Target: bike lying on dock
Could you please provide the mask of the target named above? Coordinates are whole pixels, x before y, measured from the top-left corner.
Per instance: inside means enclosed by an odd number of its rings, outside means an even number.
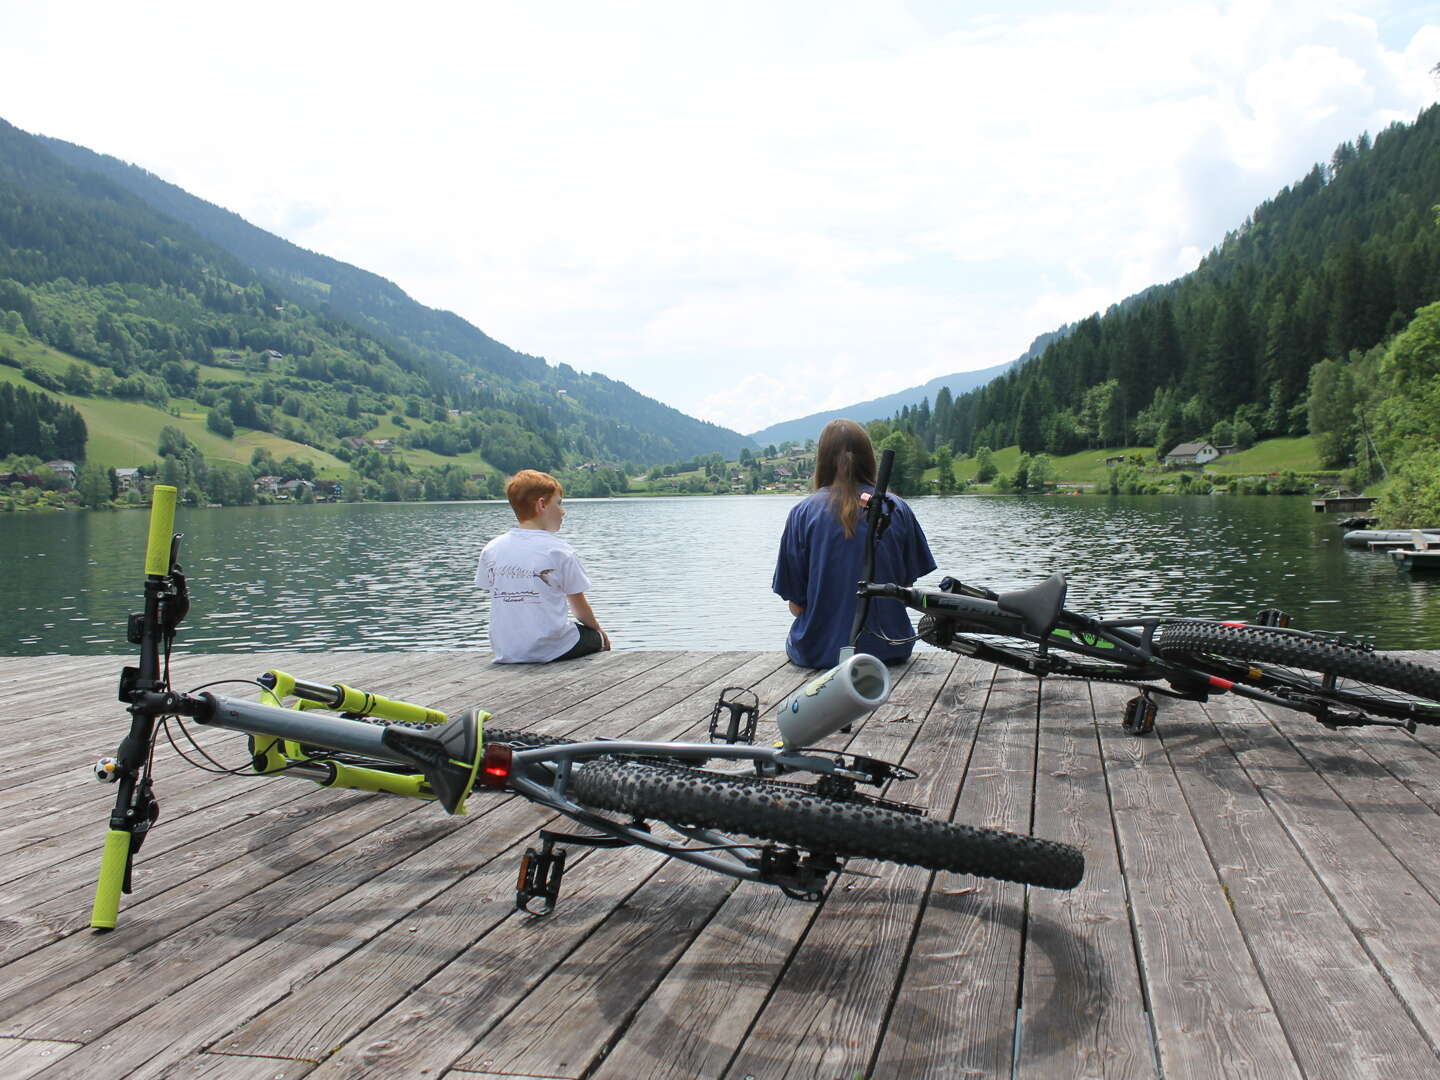
[[[889,698],[889,674],[882,663],[862,653],[809,681],[780,707],[780,741],[772,748],[749,745],[760,709],[737,696],[716,703],[709,743],[600,740],[571,741],[489,725],[490,714],[475,708],[453,715],[329,682],[315,682],[273,670],[260,677],[262,701],[171,688],[170,661],[175,632],[189,611],[187,580],[178,563],[181,536],[173,534],[176,489],[155,487],[145,562],[144,610],[129,617],[128,640],[141,648],[138,665],[123,670],[119,693],[131,716],[131,729],[114,756],[97,763],[96,776],[119,787],[105,842],[91,920],[96,930],[116,927],[121,894],[131,892],[135,856],[159,816],[152,757],[158,733],[187,719],[248,735],[248,762],[236,773],[301,778],[318,784],[436,800],[448,814],[464,813],[471,796],[515,793],[575,821],[585,832],[561,834],[545,829],[522,861],[515,903],[532,914],[547,914],[557,902],[567,854],[557,843],[597,847],[640,846],[739,879],[773,886],[798,899],[818,901],[846,858],[865,858],[1068,890],[1080,882],[1085,864],[1080,850],[1066,844],[926,817],[921,810],[861,790],[917,776],[909,769],[861,755],[814,748],[813,744],[861,719]],[[739,763],[749,774],[713,771],[698,767],[712,761]],[[809,774],[814,785],[785,778]]]
[[[1092,618],[1065,609],[1066,577],[1059,573],[1033,588],[1000,594],[946,577],[936,589],[869,582],[860,583],[861,598],[890,597],[923,614],[916,637],[939,648],[1041,677],[1052,676],[1131,684],[1142,692],[1127,703],[1122,726],[1134,735],[1153,731],[1160,696],[1197,701],[1225,692],[1308,714],[1327,727],[1368,726],[1402,727],[1413,733],[1417,724],[1440,725],[1440,670],[1377,652],[1370,646],[1333,635],[1290,629],[1288,616],[1274,608],[1260,612],[1255,623],[1149,616],[1111,620]]]

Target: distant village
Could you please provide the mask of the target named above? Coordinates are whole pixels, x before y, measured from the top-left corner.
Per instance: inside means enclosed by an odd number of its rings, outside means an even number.
[[[255,477],[253,488],[258,495],[277,501],[318,502],[335,502],[343,493],[343,486],[339,481],[311,480],[300,478],[287,479],[272,475]],[[42,472],[0,472],[0,489],[42,489],[68,491],[76,489],[79,476],[79,465],[71,460],[55,459],[41,463]],[[146,496],[156,477],[141,467],[116,467],[106,471],[112,478],[112,498],[121,499],[131,492],[140,497]]]

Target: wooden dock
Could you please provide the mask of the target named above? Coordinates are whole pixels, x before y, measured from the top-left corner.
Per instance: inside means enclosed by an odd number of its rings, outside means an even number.
[[[112,790],[91,779],[93,761],[113,752],[128,722],[114,696],[121,659],[100,657],[0,658],[4,776],[0,918],[0,1074],[8,1079],[193,1077],[282,1080],[348,1077],[745,1078],[798,1077],[1408,1078],[1437,1075],[1440,1040],[1440,731],[1331,733],[1308,719],[1220,698],[1208,705],[1166,703],[1154,736],[1128,737],[1118,721],[1127,688],[1031,679],[927,650],[899,672],[893,699],[853,733],[853,750],[904,762],[922,775],[891,793],[957,819],[1081,844],[1089,861],[1084,884],[1069,894],[878,864],[855,864],[818,906],[636,851],[577,851],[556,913],[538,920],[512,910],[517,858],[548,816],[514,797],[475,797],[464,819],[401,799],[195,771],[163,743],[155,758],[162,818],[147,840],[114,933],[86,928]],[[770,708],[806,676],[774,653],[620,652],[551,667],[494,668],[474,653],[175,656],[176,687],[255,675],[271,666],[452,709],[480,702],[510,726],[560,733],[697,738],[722,687],[749,685]],[[223,764],[245,763],[239,737],[203,730],[197,738]]]

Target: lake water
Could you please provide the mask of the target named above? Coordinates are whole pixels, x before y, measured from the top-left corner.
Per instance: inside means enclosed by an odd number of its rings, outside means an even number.
[[[924,584],[947,574],[1002,590],[1034,584],[1059,569],[1070,573],[1070,608],[1110,616],[1144,613],[1247,619],[1265,605],[1286,608],[1299,626],[1368,636],[1383,648],[1440,648],[1440,578],[1398,572],[1389,559],[1343,548],[1334,518],[1312,513],[1307,499],[1271,497],[961,497],[913,500],[940,567]],[[180,635],[180,647],[197,651],[474,649],[487,645],[488,597],[471,583],[483,543],[514,522],[506,503],[281,506],[180,511],[176,528],[185,534],[181,561],[191,579],[193,610]],[[790,617],[769,588],[779,536],[794,496],[571,500],[563,536],[577,548],[595,585],[587,595],[618,649],[781,649]],[[126,653],[125,616],[139,607],[147,515],[138,512],[74,513],[0,517],[0,553],[5,571],[0,608],[0,654]]]

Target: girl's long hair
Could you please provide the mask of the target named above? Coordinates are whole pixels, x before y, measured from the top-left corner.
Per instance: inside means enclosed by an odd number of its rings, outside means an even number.
[[[854,536],[860,512],[860,484],[874,484],[876,476],[876,460],[873,446],[867,432],[860,424],[848,419],[837,419],[829,422],[822,431],[818,442],[812,487],[817,490],[826,487],[830,489],[830,507],[840,522],[847,538]]]

